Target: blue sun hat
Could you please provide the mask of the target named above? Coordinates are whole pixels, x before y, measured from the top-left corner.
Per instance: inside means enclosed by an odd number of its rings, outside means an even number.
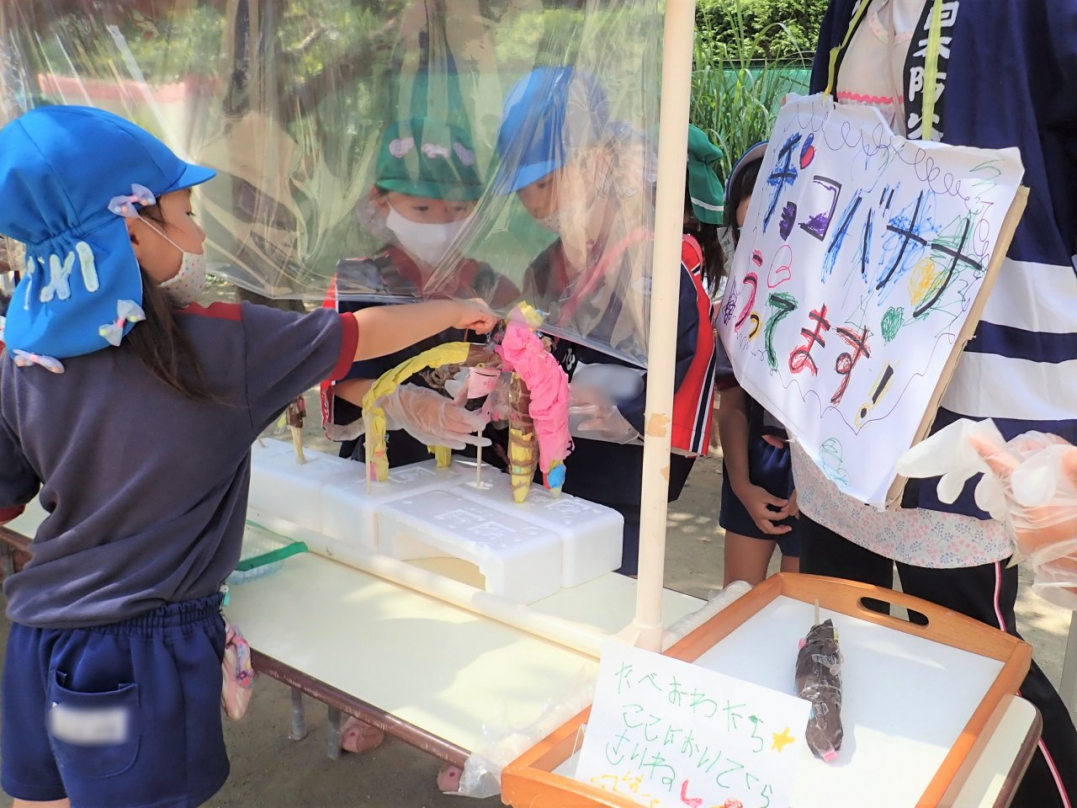
[[[497,146],[501,162],[492,184],[494,192],[503,195],[514,193],[536,182],[564,165],[574,150],[599,140],[609,125],[609,107],[605,92],[592,76],[569,67],[537,68],[516,84],[505,99]]]
[[[763,160],[768,146],[768,141],[760,141],[749,147],[734,164],[726,181],[724,207],[724,226],[736,229],[735,217],[737,208],[742,200],[744,195],[743,190],[739,188],[741,176],[752,164]]]
[[[111,113],[87,107],[52,106],[32,110],[0,129],[0,233],[25,244],[25,265],[8,309],[4,339],[18,365],[37,364],[60,373],[63,359],[87,354],[118,344],[143,318],[141,272],[132,249],[125,221],[166,194],[211,180],[216,171],[182,161],[166,145],[136,125]]]

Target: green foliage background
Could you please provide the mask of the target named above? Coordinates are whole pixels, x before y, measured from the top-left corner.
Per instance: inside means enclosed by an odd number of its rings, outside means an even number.
[[[698,0],[696,15],[698,30],[708,32],[714,40],[734,47],[738,38],[742,45],[751,45],[758,49],[759,57],[769,60],[799,59],[803,53],[814,50],[821,21],[829,0]]]
[[[828,0],[698,0],[692,95],[690,119],[722,149],[721,174],[725,178],[732,166],[748,147],[767,138],[783,96],[790,92],[807,93],[809,84],[810,69],[820,25]]]

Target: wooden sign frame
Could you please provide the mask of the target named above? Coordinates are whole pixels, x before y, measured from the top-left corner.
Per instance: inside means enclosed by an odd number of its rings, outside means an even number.
[[[692,663],[780,596],[818,605],[826,609],[1002,662],[1003,666],[919,800],[916,808],[951,804],[971,772],[994,730],[1019,688],[1031,664],[1031,646],[1017,638],[935,604],[891,590],[843,580],[799,574],[777,573],[668,649],[665,655]],[[502,773],[502,802],[515,808],[639,808],[638,804],[594,786],[554,773],[575,751],[580,733],[591,712],[588,707],[511,763]],[[926,627],[866,609],[861,602],[868,597],[923,614],[928,620]]]

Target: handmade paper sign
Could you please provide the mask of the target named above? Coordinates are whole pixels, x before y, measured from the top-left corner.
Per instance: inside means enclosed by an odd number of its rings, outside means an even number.
[[[750,203],[718,321],[719,333],[745,391],[785,424],[825,474],[845,492],[879,508],[898,500],[905,480],[896,480],[895,464],[902,453],[926,434],[964,343],[970,338],[1024,206],[1024,191],[1018,192],[1023,169],[1017,149],[985,150],[908,140],[894,135],[875,109],[836,104],[827,96],[790,97],[778,116]]]
[[[787,808],[791,798],[810,708],[809,702],[680,661],[611,641],[604,648],[595,695],[575,778],[651,808],[686,805],[695,808]]]

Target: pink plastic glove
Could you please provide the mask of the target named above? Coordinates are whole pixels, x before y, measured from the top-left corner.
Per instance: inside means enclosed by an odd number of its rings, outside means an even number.
[[[401,385],[391,394],[379,400],[378,404],[385,410],[388,430],[402,429],[422,443],[429,446],[443,446],[456,450],[464,449],[466,445],[489,446],[491,441],[476,434],[482,432],[487,422],[481,413],[468,411],[462,406],[432,390],[414,385]]]
[[[572,437],[605,441],[615,443],[626,444],[639,441],[641,437],[637,430],[625,419],[616,406],[601,390],[595,387],[569,384],[569,430]]]

